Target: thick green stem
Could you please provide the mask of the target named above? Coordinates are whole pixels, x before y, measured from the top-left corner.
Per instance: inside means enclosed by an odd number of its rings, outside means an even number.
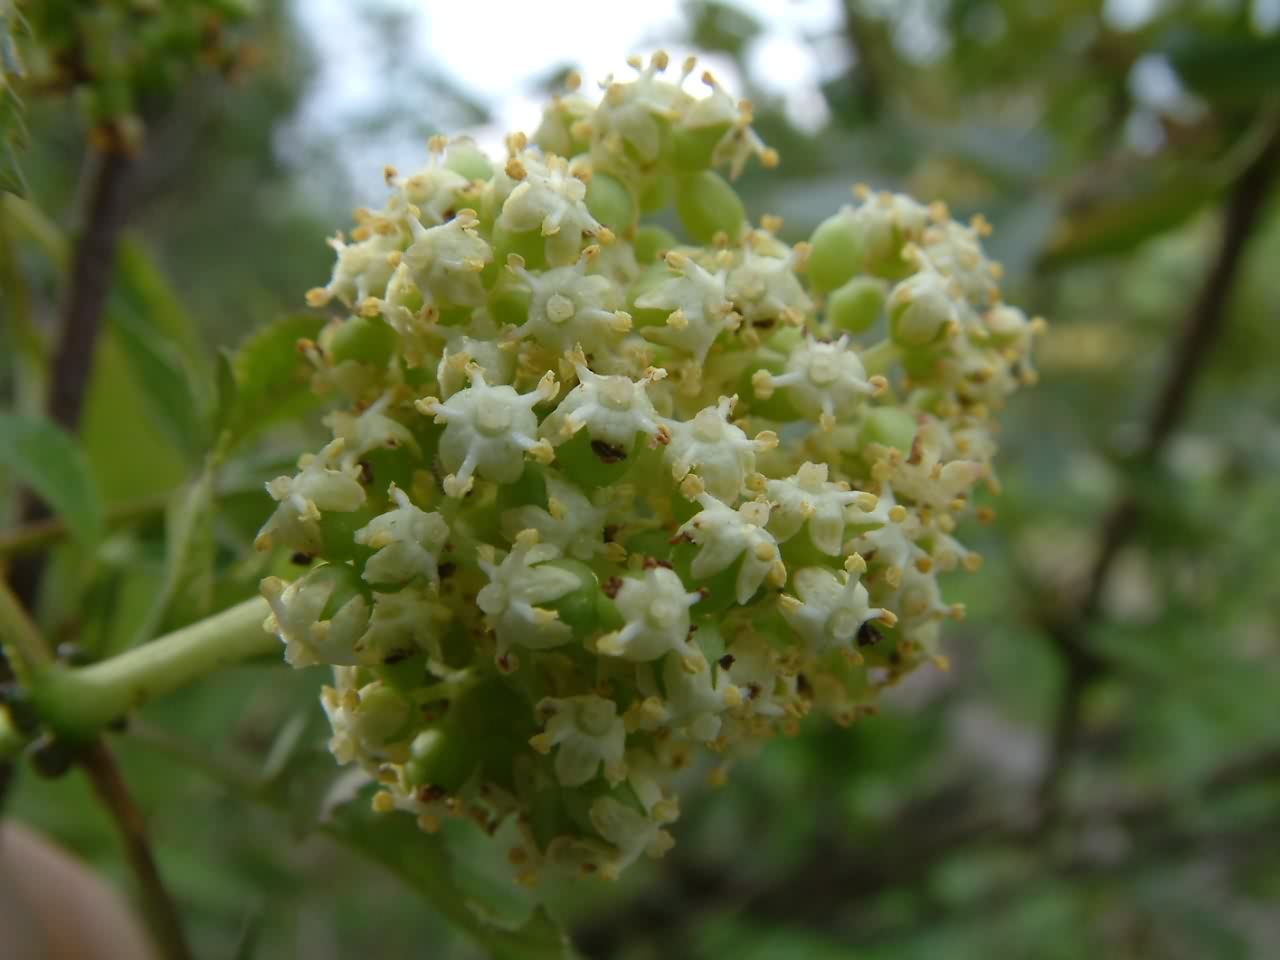
[[[54,664],[36,674],[31,685],[31,694],[41,718],[53,731],[69,739],[82,740],[90,737],[116,719],[150,701],[227,665],[279,651],[279,640],[262,626],[269,611],[265,601],[256,597],[220,613],[100,663],[77,669]]]

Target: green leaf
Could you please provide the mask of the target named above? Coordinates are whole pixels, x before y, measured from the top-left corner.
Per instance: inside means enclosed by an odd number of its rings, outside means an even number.
[[[318,402],[310,387],[311,368],[297,348],[298,340],[316,338],[325,322],[323,317],[309,314],[293,314],[278,319],[254,332],[236,349],[230,359],[230,374],[234,389],[225,386],[220,390],[219,407],[215,420],[223,430],[222,447],[225,453],[266,425],[300,414],[310,409]]]
[[[1181,225],[1218,195],[1220,186],[1215,178],[1193,173],[1141,191],[1131,196],[1108,198],[1087,209],[1066,216],[1053,231],[1041,256],[1039,265],[1046,268],[1057,267],[1071,262],[1116,255],[1129,251],[1148,239]]]
[[[0,463],[44,500],[56,513],[64,518],[75,537],[83,543],[92,544],[100,538],[103,528],[102,509],[87,459],[76,440],[59,426],[46,419],[0,413]]]
[[[214,580],[213,499],[214,488],[212,469],[207,467],[191,483],[176,492],[166,511],[165,537],[166,549],[164,573],[160,588],[133,640],[135,646],[150,640],[170,624],[172,609],[180,599],[184,609],[184,620],[198,619],[212,609]]]
[[[195,324],[139,243],[127,240],[121,244],[109,316],[135,376],[145,395],[153,420],[189,463],[198,463],[210,445],[209,418],[213,385]]]
[[[1244,30],[1220,33],[1198,30],[1179,30],[1170,35],[1163,45],[1165,54],[1183,82],[1194,91],[1215,100],[1237,103],[1252,103],[1272,95],[1280,81],[1280,34],[1258,35]]]
[[[488,951],[495,960],[572,960],[576,955],[568,939],[543,909],[536,909],[519,929],[505,929],[485,920],[491,905],[479,907],[470,900],[480,882],[474,876],[459,882],[459,865],[449,851],[459,840],[448,841],[443,832],[433,835],[422,832],[411,817],[401,814],[375,814],[364,796],[335,810],[323,827],[326,833],[349,848],[386,867],[424,897],[444,917]],[[462,865],[464,879],[473,865]]]
[[[97,344],[80,433],[105,503],[112,504],[131,502],[147,496],[168,495],[190,475],[190,466],[155,422],[142,386],[138,382],[123,346],[118,327],[108,324]]]

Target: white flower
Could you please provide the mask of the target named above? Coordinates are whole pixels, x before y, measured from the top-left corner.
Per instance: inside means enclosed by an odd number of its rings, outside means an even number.
[[[849,417],[866,398],[884,388],[883,378],[868,378],[859,356],[849,345],[849,337],[845,335],[833,343],[823,343],[810,337],[789,355],[784,374],[774,375],[766,370],[757,371],[752,383],[760,397],[767,397],[778,388],[786,388],[795,408],[807,416],[819,417],[824,429],[832,429],[836,417]]]
[[[580,131],[584,128],[578,125],[586,123],[596,108],[596,104],[584,95],[572,94],[566,95],[554,95],[543,111],[539,125],[533,136],[533,142],[547,153],[568,157],[574,154],[575,128]]]
[[[631,63],[640,75],[628,82],[617,82],[610,76],[604,82],[605,93],[591,120],[593,139],[599,144],[606,159],[626,160],[623,145],[628,146],[640,164],[651,164],[657,159],[662,146],[662,131],[660,121],[671,121],[679,115],[678,107],[692,99],[675,84],[662,80],[658,77],[668,64],[668,58],[663,52],[654,55],[647,67],[641,67],[639,60]]]
[[[577,348],[606,357],[616,349],[619,338],[631,329],[631,316],[618,309],[621,302],[621,291],[608,277],[586,273],[586,267],[597,247],[593,247],[573,265],[533,273],[525,269],[523,260],[513,254],[509,259],[508,268],[532,294],[526,322],[515,330],[516,337],[529,337],[558,354]]]
[[[352,512],[362,506],[365,500],[365,492],[359,481],[360,467],[352,461],[339,462],[345,446],[341,439],[335,439],[323,448],[319,454],[304,454],[298,461],[299,473],[292,477],[278,477],[266,484],[267,492],[280,504],[255,538],[255,547],[260,550],[268,549],[278,541],[292,548],[308,554],[318,553],[323,545],[319,523],[323,511]]]
[[[660,858],[675,844],[671,836],[656,818],[626,805],[610,796],[601,796],[593,802],[589,811],[590,820],[596,831],[617,850],[616,858],[601,867],[601,874],[607,879],[614,879],[628,866],[645,853],[652,858]]]
[[[738,319],[726,290],[726,274],[723,269],[711,274],[686,254],[671,250],[666,257],[667,266],[677,275],[637,299],[636,306],[642,309],[670,310],[665,327],[657,329],[646,328],[642,333],[686,353],[699,365],[703,363],[711,346],[722,331],[735,325]]]
[[[546,509],[533,505],[526,505],[507,511],[502,517],[503,531],[512,537],[526,529],[534,529],[538,534],[541,541],[555,545],[565,554],[582,561],[589,561],[607,551],[603,530],[609,512],[605,507],[592,502],[573,484],[548,471],[545,476],[548,505]],[[597,501],[603,501],[609,492],[603,490],[597,497]]]
[[[359,593],[355,594],[327,619],[320,619],[337,585],[336,578],[309,574],[288,585],[278,577],[268,577],[261,582],[260,591],[272,610],[264,625],[265,630],[276,633],[286,645],[285,660],[295,668],[321,663],[353,665],[359,661],[354,651],[369,622],[369,605]]]
[[[843,208],[841,216],[851,216],[858,225],[864,243],[866,263],[874,272],[898,261],[907,242],[920,240],[932,217],[929,207],[906,195],[887,192],[874,193],[863,188],[858,191],[861,202],[857,209]]]
[[[781,613],[785,620],[802,639],[813,654],[819,656],[834,648],[853,651],[860,628],[870,620],[881,619],[891,626],[896,618],[888,610],[870,607],[866,588],[860,582],[858,572],[863,566],[854,561],[839,576],[828,568],[808,567],[795,572],[793,580],[799,599],[785,594],[781,598]]]
[[[960,617],[963,613],[963,605],[948,605],[943,602],[935,571],[925,572],[914,566],[906,569],[895,593],[887,601],[898,611],[900,628],[907,636],[913,636],[923,628],[949,616]]]
[[[497,638],[499,659],[514,645],[536,650],[551,648],[568,642],[574,637],[569,626],[559,621],[557,613],[536,605],[555,601],[580,585],[577,577],[571,572],[544,564],[560,555],[555,545],[539,543],[536,531],[524,531],[516,539],[516,543],[500,564],[495,564],[493,548],[481,546],[478,564],[490,582],[476,595],[476,605],[485,615]]]
[[[655,660],[672,651],[691,657],[699,656],[696,646],[689,639],[690,618],[688,609],[702,598],[700,593],[686,591],[678,575],[667,567],[653,566],[646,570],[641,577],[626,578],[615,596],[615,604],[625,623],[624,628],[599,638],[595,644],[600,653],[635,661]]]
[[[726,288],[727,295],[732,299],[735,308],[748,322],[776,321],[780,320],[797,324],[813,309],[813,304],[795,273],[795,255],[783,257],[759,254],[748,249],[741,263],[729,273]]]
[[[439,558],[449,534],[448,526],[439,513],[427,513],[415,506],[404,492],[392,484],[388,493],[398,506],[374,518],[354,535],[354,541],[377,551],[366,563],[362,578],[371,583],[401,583],[421,576],[433,585],[438,583],[438,568]]]
[[[423,226],[415,216],[408,220],[412,239],[402,256],[402,261],[411,273],[413,281],[426,299],[438,305],[483,306],[487,299],[480,275],[485,265],[492,261],[492,250],[477,230],[478,222],[473,211],[463,209],[449,222],[428,228]]]
[[[923,535],[918,516],[897,503],[893,491],[887,484],[882,484],[876,508],[856,518],[862,523],[879,525],[874,529],[865,530],[847,544],[847,548],[861,555],[867,563],[883,570],[886,582],[895,589],[900,583],[904,572],[921,564],[928,565],[928,555],[915,541]]]
[[[640,748],[628,749],[625,759],[627,783],[644,810],[657,823],[670,823],[679,818],[679,800],[662,781],[669,775],[669,768],[652,750]]]
[[[444,481],[444,489],[449,496],[462,497],[471,489],[474,473],[501,483],[513,483],[522,473],[524,453],[528,452],[548,462],[552,455],[550,445],[536,439],[538,423],[532,408],[538,403],[553,398],[557,389],[553,376],[549,371],[533,391],[522,395],[509,385],[488,385],[479,367],[472,362],[465,368],[472,386],[454,393],[443,403],[434,397],[421,398],[416,405],[421,412],[447,424],[439,446],[440,461],[452,472]]]
[[[735,584],[737,602],[745,605],[766,580],[777,587],[785,583],[786,571],[780,557],[776,540],[765,528],[769,518],[769,504],[758,501],[748,501],[735,510],[709,494],[701,493],[696,498],[704,509],[680,528],[679,533],[688,537],[701,547],[691,566],[693,577],[706,578],[728,568],[741,556],[741,564]]]
[[[448,168],[434,163],[406,177],[393,177],[391,182],[398,192],[389,205],[388,213],[397,212],[401,209],[414,208],[417,212],[416,216],[426,225],[445,223],[456,210],[460,194],[472,185],[466,177]]]
[[[777,166],[778,159],[777,152],[766,146],[750,125],[753,119],[750,101],[735,102],[709,72],[704,72],[701,80],[713,90],[711,94],[690,104],[682,119],[684,127],[693,128],[726,125],[727,129],[713,150],[711,160],[713,167],[728,165],[730,179],[736,179],[751,156],[758,156],[765,167]],[[692,72],[692,62],[686,61],[686,72]]]
[[[584,427],[592,438],[624,451],[629,450],[638,432],[653,437],[668,437],[667,430],[659,424],[657,413],[645,390],[650,384],[665,377],[666,370],[650,368],[642,379],[635,381],[623,375],[602,376],[589,369],[580,354],[573,358],[579,382],[558,405],[542,424],[542,433],[554,446],[563,443]]]
[[[904,459],[893,461],[890,475],[895,490],[904,497],[920,505],[943,511],[962,505],[974,484],[986,474],[986,466],[977,460],[959,459],[944,461],[945,450],[952,444],[945,427],[932,419],[918,429],[908,456]]]
[[[397,391],[387,390],[376,402],[359,412],[336,411],[328,415],[324,422],[333,430],[335,438],[342,441],[344,453],[348,462],[357,461],[366,454],[376,449],[406,447],[414,452],[418,452],[418,445],[408,427],[385,414]]]
[[[740,689],[743,699],[743,708],[752,714],[769,717],[783,716],[787,706],[795,698],[795,677],[780,672],[776,654],[768,640],[748,629],[735,638],[727,647],[730,680]]]
[[[369,666],[393,664],[422,651],[437,660],[441,660],[440,643],[441,625],[450,619],[450,610],[438,601],[429,589],[423,586],[409,585],[394,593],[375,593],[372,613],[365,631],[353,648],[360,663]]]
[[[990,230],[989,225],[979,217],[970,225],[965,225],[943,216],[942,221],[931,224],[923,233],[920,243],[930,263],[941,272],[958,283],[965,297],[977,304],[997,303],[999,269],[982,251],[980,235]]]
[[[692,739],[704,743],[715,739],[721,728],[720,713],[742,704],[741,692],[729,679],[728,673],[718,666],[710,665],[699,651],[693,658],[668,654],[662,663],[662,695],[652,680],[640,683],[641,692],[646,694],[644,699],[636,702],[627,713],[637,729],[654,731],[664,728],[686,731]]]
[[[670,439],[663,456],[677,481],[683,480],[692,470],[714,496],[729,503],[736,502],[742,491],[747,476],[755,470],[755,451],[770,449],[777,444],[776,435],[765,431],[752,440],[738,427],[727,420],[737,399],[733,397],[720,397],[718,404],[701,409],[690,421],[667,421]]]
[[[467,385],[466,368],[473,362],[483,370],[486,381],[493,384],[510,383],[514,375],[516,358],[511,342],[474,336],[459,332],[452,332],[448,338],[436,371],[436,377],[441,396],[446,399]],[[484,324],[473,322],[470,329],[475,334],[484,329]]]
[[[338,688],[324,687],[321,702],[333,731],[328,748],[340,764],[357,761],[370,768],[390,756],[388,748],[410,719],[412,707],[396,690],[376,680],[357,688],[357,670],[339,667],[334,673]]]
[[[403,230],[390,220],[380,219],[357,230],[357,236],[366,235],[355,243],[345,243],[340,234],[328,242],[338,255],[328,285],[309,291],[308,300],[312,305],[321,306],[335,297],[348,307],[362,303],[366,298],[382,296],[399,260],[406,238]]]
[[[955,301],[960,293],[937,270],[925,269],[899,282],[890,293],[887,302],[891,330],[895,341],[908,346],[922,346],[937,340],[943,332],[954,329],[958,323],[958,315]]]
[[[570,173],[567,161],[552,155],[541,159],[533,152],[527,151],[507,162],[507,173],[519,182],[504,200],[497,224],[500,228],[517,233],[538,229],[547,240],[548,258],[557,263],[570,262],[579,256],[583,236],[592,237],[601,233],[604,229],[590,214],[585,204],[586,184]]]
[[[817,549],[831,556],[839,555],[844,539],[846,507],[855,504],[866,510],[874,509],[877,501],[874,495],[851,489],[847,483],[828,482],[828,465],[805,462],[793,476],[783,479],[772,479],[767,482],[766,491],[770,505],[769,530],[780,543],[796,535],[807,521],[811,540]]]
[[[537,706],[538,713],[545,721],[545,730],[529,740],[535,750],[545,754],[556,748],[554,767],[557,779],[562,786],[571,787],[581,786],[595,777],[602,767],[605,778],[612,782],[619,782],[625,775],[624,755],[626,734],[622,719],[616,713],[616,703],[593,694],[564,698],[544,698]]]

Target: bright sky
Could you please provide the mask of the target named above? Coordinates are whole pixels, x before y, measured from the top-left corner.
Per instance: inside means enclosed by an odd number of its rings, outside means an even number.
[[[536,82],[558,66],[575,65],[589,84],[611,72],[626,72],[626,57],[663,47],[677,64],[692,50],[669,41],[684,32],[679,0],[592,2],[585,0],[473,0],[429,4],[422,0],[294,0],[298,17],[308,30],[323,68],[297,128],[309,135],[340,134],[353,118],[372,113],[385,97],[387,79],[373,50],[377,38],[362,16],[370,8],[407,12],[413,54],[490,109],[495,120],[483,129],[448,131],[469,133],[498,155],[505,135],[512,130],[534,131],[544,97],[535,90]],[[847,66],[847,51],[839,36],[841,21],[839,0],[743,0],[737,4],[754,15],[767,28],[748,50],[753,74],[768,92],[783,97],[795,123],[816,130],[827,118],[818,85]],[[424,160],[425,146],[402,137],[346,144],[343,159],[358,195],[379,189],[385,162],[410,167]],[[741,91],[742,84],[729,60],[705,56],[701,60],[730,90]],[[806,37],[817,39],[820,56],[815,58]]]
[[[446,123],[446,133],[469,133],[493,154],[501,156],[506,133],[535,130],[544,96],[535,88],[553,69],[567,65],[577,67],[589,85],[613,72],[626,73],[626,57],[665,48],[677,65],[692,50],[670,41],[686,32],[681,0],[454,0],[293,0],[295,11],[314,45],[321,71],[295,126],[281,137],[281,149],[296,156],[305,142],[336,143],[357,202],[371,202],[380,194],[385,163],[412,170],[426,159],[423,138],[404,129],[349,135],[356,121],[376,115],[397,92],[368,12],[382,10],[405,14],[406,48],[419,66],[428,67],[490,110],[494,121],[480,129],[454,129]],[[753,77],[768,93],[782,98],[794,124],[812,132],[822,127],[828,116],[818,86],[848,67],[840,0],[733,0],[765,26],[746,54]],[[926,13],[932,0],[865,0],[869,8],[908,10],[895,38],[903,53],[928,60],[946,40]],[[1166,103],[1178,85],[1166,62],[1148,58],[1132,79],[1139,100]],[[1157,12],[1163,0],[1105,0],[1104,15],[1116,30],[1136,29]],[[1273,31],[1280,23],[1280,0],[1252,0],[1252,13],[1260,29]],[[723,57],[700,58],[732,92],[744,89],[732,63]]]

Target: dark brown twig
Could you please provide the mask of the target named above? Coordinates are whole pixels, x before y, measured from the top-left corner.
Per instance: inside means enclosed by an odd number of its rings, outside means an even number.
[[[192,955],[179,920],[177,907],[164,884],[147,837],[145,823],[127,788],[113,755],[102,741],[97,740],[85,750],[79,762],[91,781],[96,794],[111,814],[119,830],[127,859],[140,886],[143,906],[158,947],[166,960],[190,960]]]
[[[47,410],[50,418],[73,433],[77,429],[111,285],[118,242],[127,219],[130,178],[136,159],[117,146],[92,155],[83,230],[76,245],[62,327],[51,370]],[[166,960],[188,960],[191,956],[175,904],[163,883],[148,842],[142,817],[128,790],[110,749],[99,738],[87,746],[77,759],[118,827],[129,863],[135,875],[153,935]],[[34,610],[44,566],[43,554],[33,553],[18,557],[8,572],[14,591],[28,611]],[[50,519],[48,505],[27,493],[21,514],[24,524],[37,524]],[[4,771],[3,782],[7,785],[13,771]]]
[[[74,434],[80,419],[98,337],[111,284],[117,246],[127,218],[129,182],[135,159],[121,149],[94,153],[91,164],[82,232],[76,244],[62,325],[51,368],[47,408],[49,417]],[[34,610],[44,567],[44,557],[35,553],[14,561],[8,575],[16,595],[27,609]],[[20,519],[25,525],[43,521],[51,515],[48,505],[29,492],[24,496]]]

